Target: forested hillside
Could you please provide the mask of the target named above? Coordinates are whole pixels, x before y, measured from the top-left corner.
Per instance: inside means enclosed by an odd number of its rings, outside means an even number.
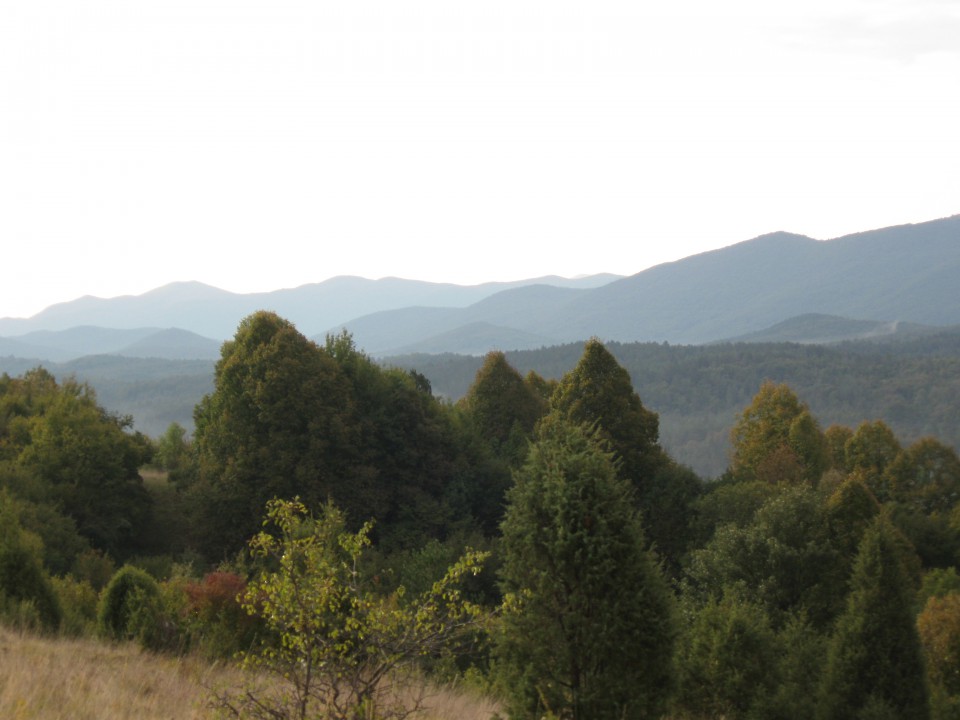
[[[893,344],[849,343],[837,346],[783,344],[729,344],[705,346],[675,346],[653,343],[607,343],[608,348],[629,372],[635,389],[646,405],[660,414],[662,441],[674,456],[706,477],[717,477],[727,465],[729,432],[736,412],[745,405],[763,381],[785,382],[796,389],[825,427],[835,423],[853,425],[864,419],[882,418],[908,442],[930,434],[960,448],[960,426],[956,421],[960,398],[960,334],[952,333]],[[389,358],[386,362],[417,369],[430,379],[435,392],[456,400],[465,393],[481,360],[472,357],[415,355]],[[574,366],[583,346],[577,343],[533,351],[505,353],[511,363],[522,372],[534,371],[547,378],[557,379]]]
[[[654,389],[695,374],[728,376],[705,405],[722,408],[750,377],[731,368],[765,351],[765,370],[791,371],[799,357],[815,379],[819,357],[837,359],[824,349],[732,346],[675,350],[666,346],[606,346],[596,339],[552,357],[557,379],[521,369],[503,352],[484,356],[457,403],[438,400],[425,373],[376,364],[343,333],[317,346],[276,314],[260,312],[246,318],[221,352],[211,390],[196,406],[193,438],[174,424],[155,441],[131,431],[127,421],[102,409],[92,388],[38,369],[0,380],[0,622],[25,631],[100,637],[105,642],[135,642],[155,652],[244,663],[229,685],[206,689],[210,705],[227,717],[341,717],[403,718],[426,705],[423,682],[466,682],[512,719],[534,720],[548,714],[580,720],[663,718],[953,718],[960,703],[956,674],[960,614],[960,457],[940,439],[907,440],[881,417],[828,426],[798,389],[780,382],[758,382],[728,422],[728,464],[721,480],[707,483],[664,448],[657,405],[636,392],[625,363],[643,363]],[[948,359],[925,349],[884,360],[892,383],[897,361],[925,361],[928,373],[941,372]],[[0,695],[0,712],[11,714],[23,706]],[[854,368],[861,348],[836,351]],[[698,403],[693,389],[676,406]]]
[[[736,343],[705,346],[676,346],[652,343],[608,343],[608,347],[627,370],[640,397],[660,415],[661,439],[673,456],[705,477],[718,477],[728,462],[728,437],[735,413],[745,405],[764,379],[788,383],[804,397],[824,426],[836,423],[852,425],[865,418],[884,418],[899,435],[909,442],[930,434],[960,448],[960,426],[954,420],[960,397],[960,333],[952,332],[822,346],[781,343]],[[213,365],[209,362],[99,356],[59,364],[43,363],[58,378],[75,376],[93,386],[102,405],[119,414],[132,416],[136,429],[156,438],[174,421],[192,431],[194,406],[213,386]],[[382,359],[381,363],[418,371],[430,380],[433,392],[455,402],[465,395],[483,358],[474,356],[416,354]],[[583,346],[578,342],[539,350],[507,353],[510,362],[524,373],[532,370],[549,379],[558,379],[575,365]],[[18,375],[38,365],[37,361],[0,357],[0,371]]]

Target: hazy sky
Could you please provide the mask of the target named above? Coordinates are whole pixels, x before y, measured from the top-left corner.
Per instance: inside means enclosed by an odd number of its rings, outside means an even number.
[[[463,283],[601,272],[632,274],[650,266],[781,229],[820,238],[960,213],[960,3],[956,0],[856,0],[638,2],[634,0],[258,0],[10,0],[0,3],[0,316],[24,316],[82,295],[138,294],[171,281],[196,279],[237,293],[291,287],[341,274],[402,277]]]

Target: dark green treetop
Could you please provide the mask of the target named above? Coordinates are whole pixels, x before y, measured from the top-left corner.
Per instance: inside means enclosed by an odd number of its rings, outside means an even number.
[[[540,718],[544,712],[580,720],[659,717],[671,687],[670,657],[675,633],[672,596],[653,556],[646,550],[643,532],[627,482],[617,476],[612,457],[595,433],[556,416],[549,416],[541,424],[528,459],[516,475],[503,525],[501,578],[509,609],[504,616],[495,654],[514,718]]]
[[[665,460],[663,451],[659,444],[659,419],[656,413],[644,407],[638,394],[634,391],[629,374],[599,340],[595,338],[586,343],[582,357],[574,368],[562,378],[551,400],[552,409],[573,422],[597,427],[601,437],[609,442],[609,446],[620,461],[620,474],[641,490],[643,483],[651,478]]]
[[[866,712],[885,712],[886,716],[912,720],[926,720],[930,716],[923,659],[915,621],[914,589],[905,569],[904,549],[895,529],[884,514],[880,514],[864,534],[855,564],[845,611],[838,619],[830,645],[821,685],[817,710],[818,720],[864,717]]]

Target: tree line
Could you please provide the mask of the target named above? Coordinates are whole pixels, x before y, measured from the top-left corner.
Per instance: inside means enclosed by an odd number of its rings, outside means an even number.
[[[928,436],[905,446],[883,420],[822,427],[808,406],[789,385],[764,382],[729,430],[730,465],[720,478],[706,482],[663,450],[658,413],[646,406],[612,350],[596,339],[587,342],[573,367],[554,380],[517,370],[502,352],[486,355],[461,401],[438,400],[425,376],[414,370],[380,366],[357,349],[346,333],[315,344],[277,315],[261,311],[245,319],[217,362],[214,389],[196,406],[194,436],[175,424],[156,441],[130,431],[130,420],[103,412],[90,388],[37,370],[0,380],[0,613],[7,622],[140,642],[153,650],[240,656],[293,682],[292,701],[278,716],[277,701],[250,689],[216,697],[225,715],[275,717],[401,716],[410,709],[400,695],[384,694],[401,672],[458,675],[497,695],[511,718],[819,718],[953,718],[960,710],[960,554],[960,461],[952,447]]]

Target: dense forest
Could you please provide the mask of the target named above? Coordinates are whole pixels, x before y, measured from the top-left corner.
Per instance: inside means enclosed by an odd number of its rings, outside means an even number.
[[[216,691],[212,703],[227,717],[402,718],[422,702],[396,686],[411,673],[460,678],[496,698],[510,718],[952,718],[960,716],[960,463],[947,432],[907,438],[896,432],[905,410],[896,401],[906,368],[925,367],[931,411],[918,427],[956,431],[957,369],[944,356],[891,353],[880,368],[854,348],[778,352],[771,346],[676,347],[589,343],[564,347],[552,367],[532,354],[491,353],[476,362],[464,391],[450,392],[438,368],[383,366],[360,351],[346,332],[317,345],[276,314],[260,312],[245,318],[217,361],[212,390],[195,406],[193,435],[174,422],[157,439],[132,431],[132,419],[105,411],[90,386],[37,369],[0,377],[0,611],[3,623],[29,630],[136,642],[158,653],[234,658],[290,687],[276,696],[259,685]],[[665,407],[695,409],[720,423],[729,464],[707,479],[673,457],[660,436]],[[831,383],[832,407],[855,407],[856,395],[881,376],[889,416],[825,418],[818,413],[820,357],[849,364],[843,397]],[[712,393],[693,380],[684,392],[672,376],[711,378]],[[765,369],[725,357],[764,352]]]
[[[729,431],[731,423],[765,380],[789,384],[808,404],[822,423],[854,426],[864,419],[882,419],[907,443],[932,435],[960,449],[960,425],[956,421],[956,408],[960,406],[960,333],[946,333],[898,342],[859,341],[827,346],[790,343],[736,343],[698,346],[657,343],[606,343],[607,348],[630,374],[635,390],[660,416],[661,440],[674,456],[706,478],[721,476],[729,460]],[[435,392],[455,400],[465,395],[483,358],[447,354],[392,357],[385,361],[398,367],[415,368],[430,379]],[[533,371],[546,378],[558,379],[574,367],[583,348],[580,343],[528,351],[506,352],[507,360],[522,373]]]

